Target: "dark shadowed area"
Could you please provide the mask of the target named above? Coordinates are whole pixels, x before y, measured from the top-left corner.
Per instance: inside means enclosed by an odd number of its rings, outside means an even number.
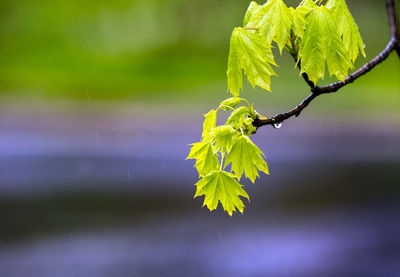
[[[178,0],[90,1],[7,1],[1,4],[0,31],[0,276],[14,277],[81,276],[204,276],[349,277],[400,277],[400,142],[399,129],[400,59],[394,55],[368,75],[335,94],[321,96],[298,117],[288,121],[279,129],[263,126],[254,137],[254,141],[266,155],[271,175],[263,175],[255,184],[243,181],[251,200],[243,214],[228,215],[220,208],[210,213],[202,204],[203,198],[193,198],[198,177],[192,160],[185,160],[191,143],[200,140],[203,115],[227,97],[225,74],[230,32],[241,20],[249,1]],[[243,95],[254,103],[260,114],[271,115],[290,109],[309,93],[307,86],[299,76],[288,54],[277,59],[279,78],[272,79],[272,93],[246,87]],[[373,57],[386,45],[389,36],[384,1],[348,1],[367,46],[367,58],[357,60],[359,66]],[[301,1],[284,1],[290,5]]]

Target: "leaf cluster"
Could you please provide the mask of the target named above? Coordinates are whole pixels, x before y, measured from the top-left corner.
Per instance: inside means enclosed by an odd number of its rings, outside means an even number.
[[[301,73],[306,73],[311,81],[316,85],[319,79],[323,79],[325,75],[325,68],[327,64],[330,75],[334,75],[340,80],[344,80],[355,61],[360,51],[365,57],[364,45],[356,23],[347,6],[345,0],[328,0],[326,4],[322,6],[321,1],[303,0],[296,9],[287,7],[282,0],[270,0],[261,6],[252,1],[244,18],[243,27],[234,28],[231,39],[227,73],[228,83],[228,89],[234,96],[238,96],[243,88],[243,71],[252,86],[258,86],[270,92],[270,77],[277,75],[271,66],[276,66],[272,49],[275,42],[281,54],[285,48],[297,60],[297,64],[301,64]]]
[[[271,76],[276,76],[274,69],[277,65],[272,49],[275,43],[281,54],[285,49],[294,57],[301,73],[306,73],[310,81],[316,85],[319,80],[324,78],[326,66],[330,75],[334,75],[340,80],[344,80],[360,52],[365,56],[364,45],[357,26],[344,0],[328,0],[322,5],[323,0],[304,0],[295,8],[288,8],[282,0],[269,0],[261,6],[252,1],[244,17],[243,26],[234,29],[231,37],[227,72],[228,90],[234,96],[222,102],[216,110],[213,109],[205,115],[201,140],[191,145],[191,151],[186,159],[194,159],[200,180],[196,184],[196,197],[204,195],[204,203],[211,211],[217,208],[219,203],[230,215],[238,209],[243,214],[244,206],[241,197],[250,198],[239,182],[243,175],[254,183],[260,171],[269,174],[269,170],[262,151],[251,141],[250,136],[256,133],[257,128],[253,126],[254,120],[261,117],[247,100],[239,97],[243,87],[243,72],[253,87],[258,86],[266,90],[271,90]],[[231,112],[224,125],[217,126],[217,115],[218,111]],[[245,105],[240,106],[244,101]]]
[[[255,179],[259,176],[259,171],[269,174],[268,166],[264,159],[264,154],[250,139],[251,134],[256,133],[256,128],[252,124],[257,115],[253,107],[246,100],[236,97],[232,97],[222,102],[216,111],[213,109],[205,115],[203,126],[202,141],[191,144],[191,150],[187,159],[195,159],[195,166],[199,174],[200,179],[196,184],[197,189],[195,197],[205,195],[204,203],[211,211],[217,208],[219,202],[231,216],[234,211],[239,210],[242,214],[245,206],[239,196],[249,199],[248,195],[243,189],[239,182],[243,175],[254,183]],[[217,114],[219,110],[224,111],[230,111],[230,114],[224,125],[217,126]],[[237,107],[242,101],[246,101],[247,105]]]

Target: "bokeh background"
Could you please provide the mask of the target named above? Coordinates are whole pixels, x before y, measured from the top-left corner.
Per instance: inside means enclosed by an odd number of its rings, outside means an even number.
[[[263,176],[254,184],[244,182],[251,198],[243,215],[229,216],[220,209],[211,213],[202,206],[202,198],[193,199],[197,177],[192,161],[184,161],[191,143],[200,140],[202,115],[226,98],[226,67],[230,34],[233,27],[240,25],[249,1],[229,0],[142,0],[86,1],[2,0],[0,9],[0,276],[251,276],[307,277],[312,276],[400,276],[400,213],[399,103],[400,59],[393,54],[366,77],[332,95],[322,96],[310,105],[299,118],[288,121],[279,129],[263,127],[253,139],[267,155],[271,176]],[[243,96],[255,103],[260,114],[271,115],[290,109],[309,93],[289,55],[283,54],[277,61],[279,78],[272,78],[272,93],[246,87]],[[358,58],[357,67],[379,53],[388,42],[389,33],[384,0],[347,0],[366,44],[367,58]],[[284,1],[291,6],[301,1]]]

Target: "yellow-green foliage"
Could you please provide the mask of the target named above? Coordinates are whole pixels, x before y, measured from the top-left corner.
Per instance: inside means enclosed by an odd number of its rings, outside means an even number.
[[[270,65],[276,65],[272,53],[273,41],[277,44],[281,52],[285,48],[301,62],[301,72],[307,73],[311,81],[315,84],[325,76],[325,68],[327,64],[330,75],[334,75],[340,80],[344,80],[358,55],[359,51],[365,56],[364,45],[357,26],[344,0],[330,0],[324,5],[319,5],[311,0],[303,0],[296,9],[288,8],[282,0],[270,0],[260,7],[256,2],[251,3],[244,19],[244,28],[235,28],[231,37],[228,67],[228,89],[234,96],[238,96],[243,86],[242,69],[247,76],[248,81],[254,86],[256,85],[270,91],[270,77],[276,74]]]
[[[195,197],[205,195],[204,204],[211,210],[216,209],[219,202],[230,215],[237,210],[243,213],[244,205],[240,197],[250,198],[238,182],[243,175],[254,183],[255,179],[259,176],[259,171],[269,174],[269,170],[262,151],[250,140],[250,136],[258,130],[253,125],[254,120],[259,116],[247,100],[238,97],[243,87],[243,72],[247,77],[248,81],[253,87],[258,86],[266,90],[271,90],[271,82],[270,77],[276,74],[271,65],[276,65],[272,49],[275,42],[282,54],[284,48],[293,56],[300,65],[301,73],[306,73],[311,81],[316,85],[319,80],[324,78],[326,64],[331,75],[335,75],[339,80],[344,80],[360,52],[365,55],[363,42],[357,26],[347,7],[345,0],[329,0],[326,5],[321,5],[321,1],[303,0],[296,9],[288,8],[282,0],[270,0],[261,6],[254,2],[251,2],[244,19],[244,27],[238,27],[234,29],[231,37],[227,71],[228,89],[234,97],[224,100],[216,110],[212,110],[206,114],[203,126],[202,141],[193,144],[188,159],[196,159],[195,165],[201,178],[196,184],[197,190]],[[217,114],[219,110],[231,112],[224,125],[217,126]],[[237,107],[244,100],[247,105]]]

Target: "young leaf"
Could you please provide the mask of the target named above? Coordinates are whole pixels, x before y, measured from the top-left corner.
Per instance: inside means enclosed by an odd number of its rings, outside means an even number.
[[[246,136],[240,136],[235,140],[231,150],[226,156],[225,165],[226,166],[231,163],[232,165],[231,167],[239,181],[244,171],[245,176],[251,180],[254,184],[255,179],[259,176],[258,171],[259,170],[269,175],[269,170],[267,164],[263,158],[264,155],[260,149]]]
[[[225,153],[225,152],[229,151],[232,146],[233,140],[235,133],[234,129],[230,126],[224,125],[225,126],[220,126],[215,128],[212,130],[212,134],[215,138],[215,149],[220,150],[221,153]]]
[[[251,113],[250,108],[245,106],[241,106],[233,111],[228,119],[227,118],[226,125],[230,125],[237,129],[238,129],[245,119],[246,117],[246,115],[248,115]]]
[[[242,187],[236,180],[234,176],[230,173],[223,171],[214,171],[209,174],[196,183],[197,188],[196,192],[195,197],[205,195],[204,203],[203,205],[207,206],[210,211],[215,210],[217,207],[220,201],[225,211],[226,210],[230,216],[237,208],[242,214],[244,209],[244,205],[242,201],[239,196],[245,197],[249,200],[248,194],[244,191]]]
[[[284,48],[287,41],[290,35],[291,27],[292,25],[291,14],[287,6],[283,2],[282,0],[269,0],[267,3],[254,12],[246,27],[257,28],[262,36],[267,42],[268,45],[274,40],[278,45],[281,53]]]
[[[310,8],[307,6],[299,6],[294,10],[293,17],[293,22],[294,22],[293,26],[293,30],[296,36],[302,38],[309,21],[309,16],[312,12],[312,8]]]
[[[227,99],[222,102],[221,102],[220,106],[222,110],[231,110],[228,108],[234,108],[240,104],[243,99],[238,97],[232,97]]]
[[[243,87],[242,71],[243,69],[249,81],[253,87],[256,85],[267,90],[270,90],[270,76],[276,75],[270,64],[275,65],[277,64],[275,63],[270,45],[265,43],[257,34],[249,32],[242,28],[235,28],[232,35],[230,43],[230,50],[229,54],[227,75],[228,79],[228,88],[233,96],[239,96],[240,91]]]
[[[192,144],[192,147],[187,159],[196,159],[195,167],[198,171],[200,177],[206,175],[211,172],[219,169],[220,165],[217,153],[214,152],[213,147],[213,142],[211,141],[209,142],[200,142]]]
[[[244,26],[246,26],[250,20],[252,16],[260,7],[256,2],[252,1],[249,6],[244,18],[243,25]]]
[[[301,73],[306,72],[310,80],[315,84],[321,77],[323,80],[325,73],[325,60],[327,61],[328,67],[331,74],[335,74],[339,80],[343,80],[347,75],[348,70],[352,67],[351,61],[344,47],[343,43],[337,30],[337,27],[325,6],[314,7],[310,20],[299,48],[299,59],[301,59]]]
[[[230,42],[230,47],[228,59],[227,80],[228,85],[228,89],[234,97],[238,97],[240,94],[240,92],[243,88],[243,83],[242,66],[240,61],[243,57],[241,52],[239,48],[242,45],[238,41],[240,40],[236,38],[235,29],[232,34]]]
[[[248,118],[243,121],[243,126],[242,130],[244,133],[245,134],[250,136],[251,135],[256,133],[258,128],[253,125],[254,119],[250,118]]]
[[[327,28],[326,30],[330,35],[330,44],[327,50],[327,55],[326,60],[329,72],[331,76],[336,75],[338,79],[344,81],[348,74],[349,69],[353,68],[353,64],[351,59],[343,44],[343,42],[340,36],[337,32],[337,26],[332,17],[329,13],[327,9],[323,6],[323,12],[325,16],[327,24]]]
[[[311,16],[311,21],[307,28],[302,41],[300,45],[298,58],[301,59],[301,73],[306,72],[310,80],[316,84],[319,79],[323,79],[325,74],[326,43],[326,38],[327,34],[325,34],[323,26],[321,26],[322,18],[317,10],[314,10]]]
[[[203,129],[202,138],[206,137],[210,132],[210,130],[216,127],[216,121],[217,113],[216,111],[212,109],[211,111],[204,115],[205,119],[203,125]]]
[[[339,34],[343,37],[343,41],[346,49],[349,54],[350,58],[353,63],[357,58],[360,50],[364,57],[366,56],[363,42],[357,25],[346,4],[345,0],[329,0],[326,5],[333,17],[339,29]]]

